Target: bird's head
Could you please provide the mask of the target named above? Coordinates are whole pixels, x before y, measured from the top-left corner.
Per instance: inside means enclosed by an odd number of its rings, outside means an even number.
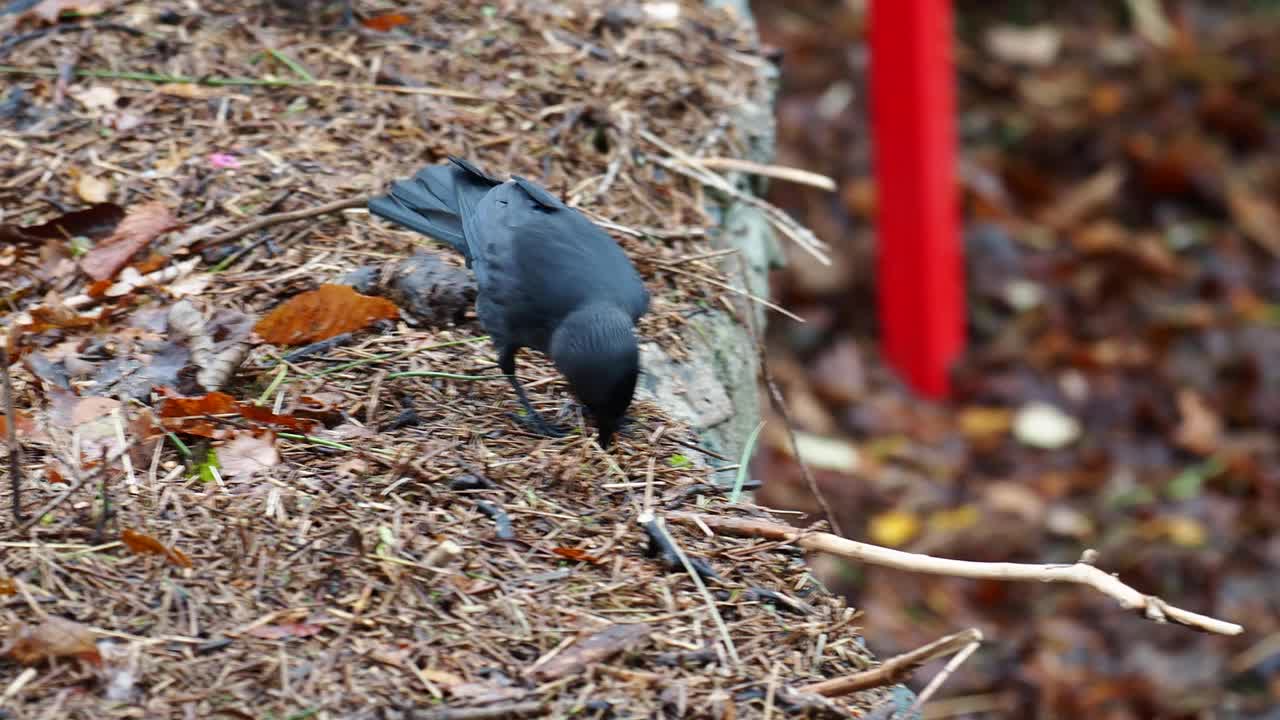
[[[600,446],[607,448],[631,403],[639,373],[639,351],[631,318],[619,307],[608,305],[591,305],[578,310],[566,317],[553,333],[550,351],[553,362],[568,381],[574,393],[591,415],[598,429]]]

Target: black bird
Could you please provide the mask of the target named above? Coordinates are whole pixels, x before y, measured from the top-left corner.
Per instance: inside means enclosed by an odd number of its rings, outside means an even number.
[[[450,156],[450,163],[426,167],[411,179],[394,182],[388,194],[371,200],[368,207],[374,215],[440,240],[460,251],[477,278],[476,314],[498,351],[498,365],[508,378],[528,416],[526,422],[541,434],[560,435],[531,405],[515,373],[516,351],[526,347],[548,354],[597,423],[601,447],[608,447],[632,399],[639,371],[635,322],[647,311],[650,297],[633,265],[615,241],[597,225],[535,183],[518,176],[502,183],[465,160]]]

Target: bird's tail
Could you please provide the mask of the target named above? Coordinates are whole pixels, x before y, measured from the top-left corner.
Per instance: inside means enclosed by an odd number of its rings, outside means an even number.
[[[368,206],[371,213],[402,226],[446,242],[464,255],[470,265],[471,255],[463,230],[462,214],[470,211],[489,189],[501,183],[465,160],[450,156],[450,163],[425,167],[412,178],[392,183],[388,194],[371,199]]]

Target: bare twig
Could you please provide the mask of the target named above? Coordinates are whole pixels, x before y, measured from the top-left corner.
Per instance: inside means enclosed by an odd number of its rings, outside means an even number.
[[[653,156],[649,156],[654,163],[671,171],[688,177],[760,209],[770,221],[773,226],[824,265],[830,265],[831,261],[826,252],[828,247],[810,231],[780,209],[764,200],[737,188],[724,177],[701,166],[699,160],[672,146],[646,130],[641,129],[637,133],[643,138],[669,154],[674,160]]]
[[[721,517],[676,511],[668,516],[672,521],[696,525],[701,522],[713,530],[724,534],[792,542],[806,550],[826,553],[865,563],[915,572],[965,578],[1013,581],[1074,583],[1089,586],[1114,599],[1125,609],[1139,611],[1147,619],[1157,622],[1172,622],[1196,629],[1223,635],[1237,635],[1243,632],[1242,626],[1172,606],[1156,596],[1144,594],[1125,584],[1114,576],[1083,562],[1066,565],[981,562],[954,560],[890,549],[821,532],[808,532],[778,523],[745,518]]]
[[[131,442],[107,458],[90,473],[82,476],[77,474],[73,482],[62,492],[19,526],[17,530],[19,534],[23,533],[47,514],[55,509],[84,485],[95,478],[98,474],[106,472],[110,467],[124,455],[130,452],[135,442]]]
[[[723,170],[767,177],[810,186],[829,191],[836,191],[836,183],[831,177],[800,169],[776,165],[767,165],[730,157],[697,158],[697,164],[702,167],[714,170]]]
[[[9,357],[6,347],[0,346],[0,376],[3,382],[6,429],[9,458],[9,466],[12,501],[12,513],[16,524],[22,524],[24,518],[21,507],[22,466],[21,448],[16,439],[16,424],[17,418],[14,406],[13,392],[9,369]]]
[[[809,490],[822,509],[832,531],[839,535],[843,535],[842,529],[835,513],[817,483],[811,471],[801,455],[793,423],[785,402],[773,378],[761,334],[756,327],[753,313],[749,307],[746,316],[747,326],[755,345],[765,386],[770,398],[771,405],[782,418],[796,462]],[[737,257],[743,284],[747,287],[747,271],[745,262],[740,253]]]
[[[440,708],[427,711],[416,716],[424,720],[495,720],[501,718],[515,718],[546,713],[549,709],[548,704],[542,701],[527,701],[511,704],[501,704],[484,707],[462,708]]]
[[[918,648],[885,660],[882,664],[874,668],[849,675],[803,686],[797,689],[803,693],[812,693],[826,697],[839,697],[870,688],[882,687],[904,680],[919,667],[932,660],[958,651],[981,642],[982,634],[978,629],[973,628],[946,636]]]
[[[936,692],[955,671],[962,664],[981,646],[982,634],[976,629],[972,629],[966,632],[976,633],[977,637],[971,642],[960,650],[926,686],[917,696],[908,711],[918,711]]]
[[[691,272],[666,264],[661,264],[660,267],[665,271],[674,273],[713,285],[742,296],[752,301],[760,304],[800,323],[805,322],[803,318],[778,305],[735,286],[709,277]]]
[[[359,196],[339,200],[303,209],[266,215],[231,231],[207,240],[203,245],[210,246],[220,244],[235,240],[262,229],[287,222],[304,219],[352,208],[361,207],[368,203],[369,197],[365,196]]]
[[[690,561],[687,555],[676,539],[670,533],[666,533],[672,547],[684,568],[701,594],[708,608],[709,612],[720,634],[730,661],[735,668],[741,665],[741,661],[730,632],[721,615],[712,596],[704,583],[700,574]],[[652,522],[665,532],[665,518],[643,514],[638,517],[641,524]]]

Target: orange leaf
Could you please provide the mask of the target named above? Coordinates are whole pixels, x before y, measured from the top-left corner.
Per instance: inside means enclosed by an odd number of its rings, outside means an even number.
[[[55,616],[50,616],[38,625],[17,624],[9,650],[10,657],[22,664],[32,665],[48,658],[74,656],[100,664],[101,660],[93,632],[87,627],[76,622]]]
[[[17,593],[17,586],[15,581],[10,578],[0,578],[0,595],[13,595]]]
[[[109,279],[105,279],[91,282],[86,289],[86,294],[92,298],[100,298],[105,296],[107,290],[113,285],[113,281]]]
[[[396,13],[390,13],[369,18],[361,21],[365,27],[378,32],[386,32],[396,27],[410,23],[410,18],[402,14]]]
[[[209,415],[234,414],[237,410],[237,403],[233,397],[225,393],[212,392],[202,396],[187,397],[167,395],[160,405],[159,410],[162,425],[167,429],[205,437],[218,438],[224,434],[223,430],[216,427],[203,417]]]
[[[316,428],[319,423],[313,419],[300,418],[288,415],[278,415],[265,408],[246,403],[239,403],[239,411],[242,417],[252,421],[277,425],[304,433],[308,433]]]
[[[126,528],[121,532],[121,541],[133,552],[137,554],[152,554],[165,556],[171,564],[186,568],[191,568],[192,564],[188,557],[177,549],[168,547],[152,536]]]
[[[164,203],[156,201],[143,204],[130,209],[111,235],[86,253],[80,262],[81,269],[94,280],[104,280],[112,277],[127,264],[132,256],[161,234],[177,225],[177,221]]]
[[[552,552],[560,556],[572,560],[593,563],[594,565],[602,561],[598,558],[591,555],[582,549],[566,547],[553,547]]]
[[[303,293],[292,298],[273,310],[258,322],[253,330],[267,342],[280,345],[289,345],[310,343],[362,328],[377,320],[397,318],[399,313],[395,304],[384,298],[361,295],[348,286],[325,284],[316,290]]]

